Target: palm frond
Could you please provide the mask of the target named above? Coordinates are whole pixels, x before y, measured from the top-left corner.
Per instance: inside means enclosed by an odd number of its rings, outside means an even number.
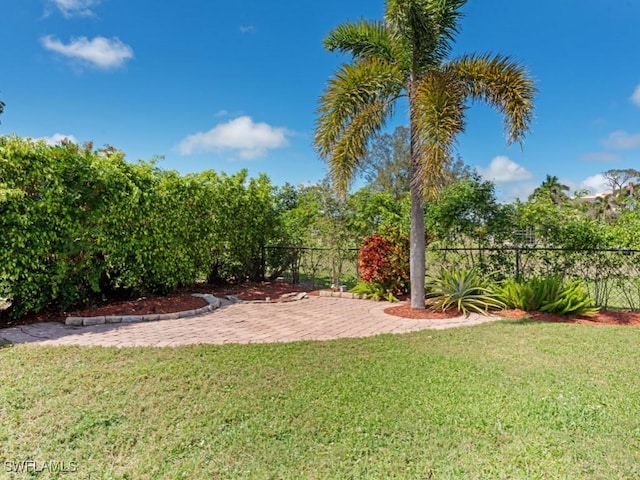
[[[319,114],[314,143],[320,155],[329,161],[332,176],[339,187],[345,191],[360,161],[365,156],[367,143],[372,134],[381,128],[392,110],[394,102],[404,87],[404,79],[400,70],[387,62],[373,58],[356,61],[352,65],[344,64],[331,80],[320,100]]]
[[[441,64],[450,54],[455,35],[459,32],[459,21],[462,16],[461,8],[467,0],[388,0],[385,19],[393,36],[411,52],[411,68],[414,72],[419,71],[425,71]]]
[[[339,51],[342,53],[350,53],[355,58],[377,58],[392,61],[394,57],[392,44],[386,27],[383,22],[361,20],[357,22],[347,22],[340,25],[330,32],[324,40],[324,46],[330,51]]]
[[[435,31],[435,44],[434,57],[440,63],[446,59],[450,55],[456,35],[460,32],[459,23],[463,15],[461,8],[465,5],[467,0],[441,0],[439,1],[429,1],[427,7],[429,13],[432,20],[431,28]]]
[[[433,71],[421,78],[416,85],[412,96],[411,115],[414,128],[414,146],[419,150],[416,152],[414,169],[416,173],[413,177],[413,181],[418,182],[417,186],[425,193],[433,195],[439,186],[444,175],[444,166],[448,164],[458,134],[464,130],[466,109],[463,85],[459,81],[455,75],[445,71]]]
[[[345,128],[334,148],[332,155],[329,160],[329,171],[332,182],[337,191],[343,194],[347,192],[351,181],[355,175],[361,160],[365,157],[369,139],[384,126],[386,119],[391,115],[393,108],[393,102],[387,102],[382,99],[377,99],[362,107],[358,113]]]
[[[457,72],[460,78],[464,82],[467,95],[476,100],[481,100],[496,108],[503,114],[507,136],[507,143],[522,142],[525,135],[529,132],[534,110],[533,101],[536,91],[533,80],[527,73],[524,67],[507,56],[486,54],[473,54],[464,56],[447,65],[447,69]]]

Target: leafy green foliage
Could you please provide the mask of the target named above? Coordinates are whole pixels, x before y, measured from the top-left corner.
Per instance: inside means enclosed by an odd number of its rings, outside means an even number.
[[[427,208],[426,219],[427,230],[448,246],[452,244],[486,244],[491,240],[496,241],[504,238],[509,229],[512,222],[512,209],[508,206],[499,204],[496,199],[494,186],[491,182],[482,180],[477,174],[470,174],[465,178],[448,186],[434,203]]]
[[[168,291],[190,284],[203,277],[237,281],[260,278],[262,266],[261,247],[280,241],[283,235],[281,217],[277,214],[273,188],[267,178],[248,179],[246,170],[232,176],[219,175],[211,171],[184,176],[157,168],[154,162],[127,163],[124,154],[110,147],[94,152],[90,144],[83,147],[70,143],[54,146],[15,137],[0,137],[0,259],[0,297],[10,299],[12,316],[38,311],[48,306],[64,308],[96,298]]]
[[[429,296],[434,299],[433,308],[445,310],[455,308],[467,315],[474,312],[486,315],[491,310],[504,308],[504,304],[482,278],[476,270],[459,269],[450,271],[443,269],[438,277],[429,277],[427,287],[430,291]]]
[[[527,281],[507,280],[502,283],[499,293],[500,298],[508,308],[516,308],[528,311],[540,311],[565,315],[592,315],[598,312],[597,308],[593,307],[594,302],[580,281],[576,280],[566,284],[558,277],[552,277],[540,278],[536,277]]]
[[[379,281],[372,281],[368,282],[364,281],[360,281],[349,291],[352,293],[366,295],[368,299],[376,301],[384,300],[390,302],[397,302],[398,300],[393,293],[388,282],[386,283]]]

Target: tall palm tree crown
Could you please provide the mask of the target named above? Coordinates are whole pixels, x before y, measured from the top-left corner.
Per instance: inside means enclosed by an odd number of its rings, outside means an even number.
[[[508,143],[521,142],[529,128],[533,113],[534,84],[524,68],[505,55],[471,54],[450,60],[454,38],[459,31],[459,23],[466,0],[387,0],[384,20],[348,22],[340,25],[328,34],[324,41],[326,49],[352,55],[351,62],[342,65],[331,79],[320,99],[319,114],[315,135],[315,144],[320,156],[328,161],[329,173],[335,187],[342,193],[346,193],[361,161],[366,155],[369,139],[382,128],[393,113],[398,98],[408,98],[411,138],[411,303],[414,308],[424,308],[425,245],[424,208],[424,195],[430,195],[451,155],[457,135],[464,130],[468,100],[481,100],[496,108],[504,117]]]

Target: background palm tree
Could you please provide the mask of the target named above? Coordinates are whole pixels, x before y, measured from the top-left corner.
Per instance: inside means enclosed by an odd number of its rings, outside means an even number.
[[[554,204],[559,205],[564,201],[570,199],[566,192],[570,190],[569,186],[560,183],[558,177],[547,174],[545,179],[540,186],[535,189],[530,198],[535,199],[549,198]]]
[[[320,100],[319,115],[315,137],[315,144],[321,156],[329,161],[329,172],[335,187],[345,194],[367,150],[367,144],[372,135],[384,127],[386,120],[393,114],[397,99],[408,97],[411,146],[411,304],[414,308],[424,308],[425,246],[424,205],[425,195],[433,195],[444,166],[450,158],[456,135],[463,131],[468,100],[482,100],[498,109],[504,115],[508,142],[520,142],[529,128],[533,110],[534,85],[522,66],[503,55],[471,54],[448,60],[465,0],[387,0],[384,21],[361,21],[343,23],[329,33],[324,42],[326,49],[351,54],[352,61],[341,66],[330,81]]]

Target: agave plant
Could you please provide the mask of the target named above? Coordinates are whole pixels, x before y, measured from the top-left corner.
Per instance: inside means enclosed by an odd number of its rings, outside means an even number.
[[[498,295],[508,308],[516,308],[527,311],[537,311],[541,309],[543,305],[558,298],[563,288],[562,280],[557,277],[536,278],[525,281],[511,279],[505,280],[501,285]]]
[[[429,277],[426,287],[432,292],[429,296],[433,298],[433,308],[446,310],[452,308],[456,308],[467,316],[472,312],[488,315],[490,310],[501,309],[505,308],[505,304],[499,299],[497,295],[480,276],[475,269],[467,270],[463,269],[452,271],[442,270],[439,277]]]
[[[594,302],[587,291],[579,280],[574,281],[565,285],[560,278],[554,277],[546,278],[533,278],[527,281],[506,280],[502,283],[499,293],[499,298],[510,308],[517,308],[528,311],[540,311],[565,315],[594,315],[599,309],[593,306]]]
[[[593,306],[594,303],[587,290],[583,285],[581,281],[577,280],[564,286],[556,299],[547,302],[540,309],[545,312],[556,313],[562,315],[584,315],[589,316],[597,314],[600,309]]]

